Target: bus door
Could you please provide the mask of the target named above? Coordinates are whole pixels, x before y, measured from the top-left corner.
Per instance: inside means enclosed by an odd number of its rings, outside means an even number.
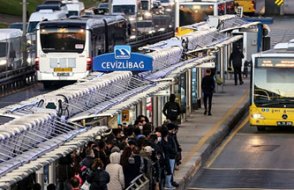
[[[247,61],[250,62],[251,62],[251,55],[258,52],[258,36],[257,38],[258,33],[257,30],[247,29],[240,29],[240,32],[232,33],[235,35],[243,35],[243,41],[241,38],[241,41],[239,41],[241,47],[243,47],[243,51],[244,57],[243,62]],[[242,41],[242,43],[240,42]]]

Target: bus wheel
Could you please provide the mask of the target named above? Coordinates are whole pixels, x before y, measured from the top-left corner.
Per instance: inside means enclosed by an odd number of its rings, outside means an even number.
[[[257,129],[259,131],[265,131],[265,127],[258,126]]]

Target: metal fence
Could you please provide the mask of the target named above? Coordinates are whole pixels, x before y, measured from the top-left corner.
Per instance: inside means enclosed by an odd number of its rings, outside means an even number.
[[[143,174],[140,175],[131,181],[131,184],[125,189],[128,190],[149,190],[149,186],[150,182],[149,184],[150,180]]]
[[[33,34],[25,37],[19,37],[11,38],[3,40],[0,40],[0,93],[4,93],[9,91],[9,89],[16,88],[35,82],[36,79],[35,74],[34,63],[36,48],[35,44],[29,43],[27,39],[32,38]]]

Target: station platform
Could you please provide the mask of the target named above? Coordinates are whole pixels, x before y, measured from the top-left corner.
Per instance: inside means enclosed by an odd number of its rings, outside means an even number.
[[[182,163],[175,172],[174,180],[181,185],[176,189],[186,189],[191,179],[203,165],[217,145],[227,136],[232,127],[240,121],[242,117],[249,107],[249,99],[250,79],[245,77],[243,85],[235,85],[233,80],[226,80],[223,88],[218,86],[216,94],[214,93],[212,101],[212,116],[204,115],[203,103],[201,108],[192,112],[185,122],[183,122],[179,128],[178,139],[182,149]]]

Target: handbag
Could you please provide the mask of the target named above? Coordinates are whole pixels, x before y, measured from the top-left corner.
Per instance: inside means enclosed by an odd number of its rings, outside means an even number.
[[[86,181],[84,183],[80,188],[82,190],[90,190],[90,186],[91,184]]]

